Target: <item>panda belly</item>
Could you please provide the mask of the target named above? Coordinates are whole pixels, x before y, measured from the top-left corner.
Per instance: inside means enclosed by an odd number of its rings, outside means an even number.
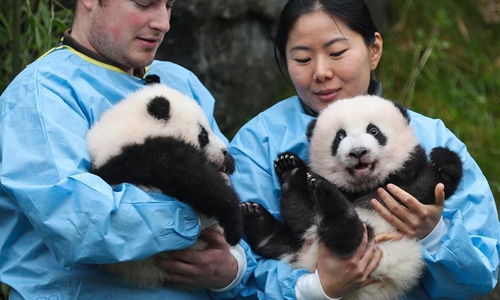
[[[343,297],[343,299],[354,300],[383,300],[398,299],[416,285],[424,269],[424,263],[422,259],[422,250],[420,242],[414,239],[405,237],[399,240],[391,240],[377,243],[377,245],[383,254],[381,260],[377,269],[369,276],[379,281],[359,289]],[[281,258],[290,263],[293,268],[305,268],[312,272],[316,271],[319,255],[319,241],[314,225],[303,235],[306,241],[301,250],[292,257],[288,256]],[[363,222],[371,226],[374,230],[374,235],[382,233],[387,233],[394,232],[396,229],[386,222],[376,211],[363,208],[356,208],[356,211]]]
[[[370,276],[380,281],[367,286],[348,295],[343,299],[371,299],[375,300],[392,299],[396,299],[402,296],[410,289],[416,285],[424,269],[425,265],[422,258],[422,250],[420,242],[415,239],[404,237],[399,240],[391,240],[378,243],[378,247],[383,253],[381,260],[377,268]],[[357,213],[362,221],[373,227],[375,235],[382,233],[394,232],[396,229],[386,222],[376,211],[362,208],[356,208]]]

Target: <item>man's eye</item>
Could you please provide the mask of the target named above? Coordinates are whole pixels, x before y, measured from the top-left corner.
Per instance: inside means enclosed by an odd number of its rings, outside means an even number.
[[[135,3],[140,6],[143,7],[149,7],[147,6],[151,5],[151,1],[149,0],[135,0]]]

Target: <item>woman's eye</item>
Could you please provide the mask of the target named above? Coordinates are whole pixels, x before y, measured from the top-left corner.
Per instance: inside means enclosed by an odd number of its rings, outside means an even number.
[[[295,61],[302,64],[302,63],[306,63],[310,61],[310,59],[308,58],[304,59],[295,59]]]
[[[348,50],[343,50],[341,51],[335,52],[330,55],[334,57],[338,57],[340,56]]]

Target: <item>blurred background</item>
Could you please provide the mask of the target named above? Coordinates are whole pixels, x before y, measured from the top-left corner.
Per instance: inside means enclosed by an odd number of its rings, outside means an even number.
[[[441,119],[466,145],[488,179],[499,207],[500,195],[500,0],[366,0],[372,11],[375,22],[384,38],[384,50],[383,57],[375,76],[382,81],[386,98],[403,102],[409,108],[428,116]],[[216,119],[229,140],[245,122],[274,103],[293,94],[293,87],[279,72],[274,59],[273,37],[280,10],[287,0],[177,0],[174,7],[171,26],[157,55],[158,59],[174,61],[193,71],[217,99]],[[71,0],[0,0],[0,94],[20,70],[51,48],[57,45],[64,30],[71,26],[72,10],[67,8]],[[499,286],[494,292],[482,299],[500,299]]]

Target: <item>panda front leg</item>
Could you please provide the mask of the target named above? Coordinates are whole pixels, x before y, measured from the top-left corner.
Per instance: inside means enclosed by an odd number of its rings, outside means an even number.
[[[215,218],[223,229],[227,242],[231,245],[237,244],[243,235],[243,220],[240,207],[241,200],[236,192],[231,186],[229,181],[216,166],[203,159],[193,159],[188,167],[190,171],[176,180],[178,184],[176,188],[173,192],[173,196],[182,201],[191,205],[196,211]],[[164,187],[162,190],[173,189],[169,183],[169,188]],[[186,170],[179,170],[178,174],[188,171]]]
[[[226,239],[230,245],[235,245],[243,235],[243,222],[239,206],[240,200],[238,196],[216,166],[208,162],[203,152],[190,145],[173,138],[149,138],[144,143],[131,145],[124,147],[121,154],[112,158],[106,164],[91,170],[112,185],[128,182],[127,183],[157,188],[167,195],[175,198],[190,205],[198,212],[215,218],[224,229]]]
[[[461,160],[457,153],[454,152],[447,148],[441,147],[436,147],[431,150],[430,157],[432,167],[434,168],[439,175],[440,179],[445,186],[445,197],[447,198],[454,194],[459,184],[462,177],[463,171],[463,165]]]
[[[353,255],[362,241],[364,234],[364,227],[353,206],[337,188],[331,183],[322,177],[314,173],[310,172],[307,179],[314,201],[316,202],[319,219],[317,223],[317,231],[321,241],[335,254],[341,257],[349,257]],[[369,226],[367,226],[369,233],[369,237],[373,235]]]
[[[295,154],[291,152],[285,152],[277,156],[275,163],[275,170],[281,185],[280,203],[281,209],[281,215],[285,225],[289,228],[292,235],[297,239],[302,239],[304,234],[313,224],[315,213],[314,203],[312,202],[307,181],[307,174],[308,168],[304,162]]]

